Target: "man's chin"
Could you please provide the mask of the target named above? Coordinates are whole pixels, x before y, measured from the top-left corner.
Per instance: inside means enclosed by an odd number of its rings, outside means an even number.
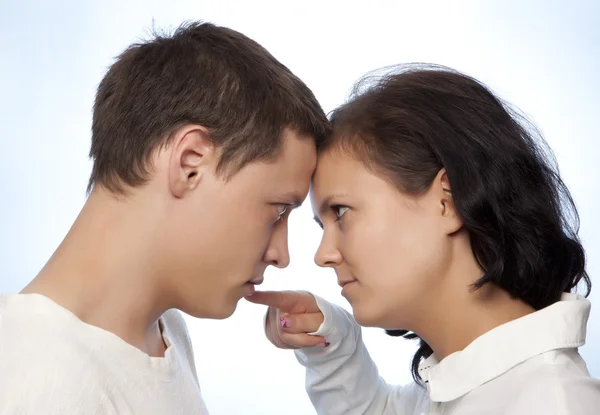
[[[237,306],[238,300],[228,304],[222,304],[221,307],[217,307],[211,312],[209,316],[206,316],[202,318],[208,318],[216,320],[223,320],[231,317],[236,310]]]
[[[237,301],[232,307],[226,308],[225,308],[218,313],[213,317],[212,318],[216,320],[223,320],[228,318],[231,317],[236,310],[237,306]]]
[[[223,320],[231,317],[236,310],[239,300],[228,299],[218,304],[214,304],[208,309],[203,307],[195,310],[181,310],[186,313],[196,318],[204,319]]]

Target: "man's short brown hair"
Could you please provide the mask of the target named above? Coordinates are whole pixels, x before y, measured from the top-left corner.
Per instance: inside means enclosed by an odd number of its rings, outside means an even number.
[[[92,141],[90,156],[94,162],[88,190],[98,183],[115,193],[124,192],[124,186],[142,185],[148,178],[148,162],[154,150],[165,144],[176,129],[187,124],[198,124],[208,128],[213,142],[223,150],[217,171],[225,169],[232,174],[251,162],[276,156],[280,147],[282,130],[288,127],[303,135],[314,137],[318,144],[329,132],[329,124],[318,102],[309,88],[259,44],[236,31],[206,23],[195,22],[182,25],[170,36],[154,34],[152,40],[132,45],[121,54],[110,68],[98,87],[93,114]]]

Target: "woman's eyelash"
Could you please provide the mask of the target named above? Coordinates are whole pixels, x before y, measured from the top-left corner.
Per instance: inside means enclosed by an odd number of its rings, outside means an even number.
[[[348,209],[348,207],[343,205],[333,205],[332,204],[331,209],[334,213],[336,216],[336,220],[335,218],[334,222],[340,222],[342,218]],[[342,213],[340,213],[341,208],[342,209],[347,209]]]
[[[336,205],[331,205],[330,204],[329,209],[336,217],[336,219],[334,219],[334,222],[340,222],[341,224],[341,220],[344,215],[349,209],[349,207],[344,205],[338,205],[340,204]],[[316,216],[315,215],[314,219],[321,229],[325,229],[323,222]],[[344,210],[343,213],[340,213],[340,210]]]

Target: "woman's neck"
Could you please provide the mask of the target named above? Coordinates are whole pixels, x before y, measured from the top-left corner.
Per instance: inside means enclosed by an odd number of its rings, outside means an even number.
[[[436,302],[429,309],[427,322],[421,325],[416,331],[419,336],[429,344],[435,355],[440,361],[446,357],[465,348],[476,339],[494,328],[534,312],[534,308],[522,300],[513,298],[506,290],[489,283],[477,290],[472,290],[470,286],[464,285],[462,291],[447,297],[445,301]]]

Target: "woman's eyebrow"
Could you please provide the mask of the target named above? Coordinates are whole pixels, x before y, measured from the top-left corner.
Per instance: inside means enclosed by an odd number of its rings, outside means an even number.
[[[327,212],[331,204],[331,202],[337,198],[345,197],[348,195],[344,193],[338,193],[336,194],[332,194],[328,196],[324,199],[320,205],[318,212],[318,216],[321,216]]]

